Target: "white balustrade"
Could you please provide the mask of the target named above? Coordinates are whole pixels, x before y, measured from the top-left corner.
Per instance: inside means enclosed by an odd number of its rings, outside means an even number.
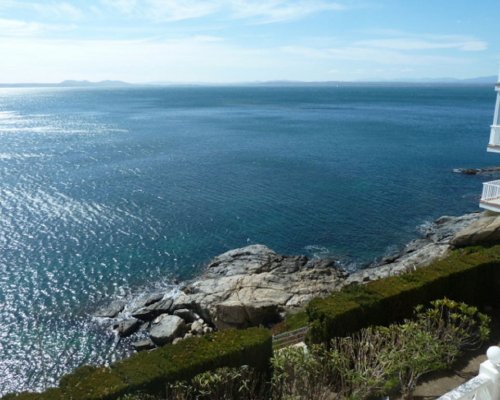
[[[492,181],[483,183],[483,190],[481,198],[481,201],[486,202],[494,200],[500,199],[500,180],[495,180],[497,181]]]
[[[488,348],[487,355],[487,361],[481,363],[478,376],[461,385],[455,389],[438,398],[438,400],[500,400],[500,348],[496,346]]]

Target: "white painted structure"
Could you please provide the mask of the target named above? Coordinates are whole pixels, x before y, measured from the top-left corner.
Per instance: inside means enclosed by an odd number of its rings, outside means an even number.
[[[500,153],[500,76],[499,74],[498,82],[495,87],[497,94],[496,104],[493,122],[491,126],[490,137],[488,146],[487,151]]]
[[[483,190],[480,203],[480,207],[491,211],[500,212],[500,180],[483,183]],[[500,153],[500,76],[499,74],[498,82],[495,87],[497,94],[493,123],[491,126],[489,143],[487,149],[488,152],[493,152]]]
[[[500,400],[500,348],[495,346],[488,348],[487,355],[487,360],[480,365],[479,372],[477,376],[453,390],[438,398],[438,400]]]

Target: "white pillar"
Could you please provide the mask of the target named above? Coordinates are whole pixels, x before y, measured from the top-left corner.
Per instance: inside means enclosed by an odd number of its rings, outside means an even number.
[[[488,349],[487,354],[488,360],[480,364],[479,374],[488,377],[493,383],[491,391],[491,400],[500,400],[500,348],[496,346],[493,346]]]
[[[500,144],[500,128],[495,128],[500,125],[500,88],[496,85],[496,91],[497,95],[495,108],[493,122],[490,133],[490,137],[489,144],[499,146]],[[497,85],[500,84],[500,72],[499,74]]]

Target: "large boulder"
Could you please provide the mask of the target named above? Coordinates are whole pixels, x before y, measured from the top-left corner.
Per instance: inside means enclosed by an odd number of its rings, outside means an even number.
[[[103,306],[97,310],[94,314],[95,317],[109,318],[113,318],[117,316],[125,307],[126,303],[126,301],[122,300],[115,300],[110,303]]]
[[[142,321],[139,320],[134,318],[130,318],[122,321],[118,324],[117,331],[119,336],[122,337],[127,337],[131,335],[137,331],[140,327],[142,325]]]
[[[261,301],[250,303],[243,303],[237,300],[228,300],[216,305],[216,309],[214,321],[215,324],[218,329],[237,328],[243,328],[260,325],[264,324],[264,325],[279,321],[280,317],[279,308],[277,304],[269,301]]]
[[[151,320],[162,314],[168,313],[171,309],[173,304],[173,298],[166,298],[148,306],[142,307],[136,310],[132,311],[131,315],[135,318],[147,321]]]
[[[154,320],[151,326],[150,333],[150,337],[155,344],[160,345],[172,342],[176,338],[184,335],[186,331],[186,326],[185,321],[181,318],[177,316],[173,315],[162,314]]]
[[[495,244],[500,243],[500,216],[497,214],[484,213],[478,220],[456,234],[450,243],[454,248],[469,246],[488,244]]]

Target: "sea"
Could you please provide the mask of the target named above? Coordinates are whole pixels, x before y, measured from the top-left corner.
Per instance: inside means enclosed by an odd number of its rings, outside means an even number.
[[[56,384],[61,375],[82,364],[108,364],[131,353],[130,342],[118,339],[91,316],[97,307],[115,298],[126,298],[140,292],[169,287],[196,276],[207,261],[226,250],[262,242],[279,253],[338,258],[348,270],[363,268],[372,260],[395,251],[419,235],[419,228],[442,215],[457,215],[477,210],[483,181],[493,178],[452,173],[454,168],[477,168],[500,164],[500,155],[485,152],[496,98],[490,85],[361,85],[215,86],[136,86],[113,88],[0,88],[0,395],[11,391],[40,390]]]

